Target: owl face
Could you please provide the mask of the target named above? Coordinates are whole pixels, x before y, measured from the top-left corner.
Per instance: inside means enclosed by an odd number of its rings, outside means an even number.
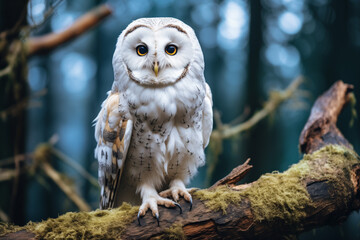
[[[119,38],[114,56],[113,64],[115,73],[121,67],[125,70],[130,79],[142,85],[148,85],[152,86],[159,85],[170,85],[180,80],[186,76],[193,60],[195,52],[199,49],[202,60],[202,53],[194,32],[191,28],[179,20],[171,18],[147,18],[145,19],[139,19],[130,24],[122,33]],[[119,60],[124,66],[118,66]]]

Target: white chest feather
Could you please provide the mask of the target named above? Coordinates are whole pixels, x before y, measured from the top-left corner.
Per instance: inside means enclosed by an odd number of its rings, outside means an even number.
[[[140,182],[152,180],[154,185],[159,187],[164,180],[170,180],[178,177],[189,180],[196,172],[197,167],[204,164],[204,160],[202,132],[202,121],[203,103],[205,95],[205,85],[198,82],[191,81],[186,78],[176,84],[160,88],[145,88],[132,82],[123,95],[122,105],[120,105],[120,111],[128,112],[129,116],[133,121],[133,131],[126,161],[127,171],[126,176],[132,180],[130,182],[136,185]],[[150,176],[157,176],[153,178]]]

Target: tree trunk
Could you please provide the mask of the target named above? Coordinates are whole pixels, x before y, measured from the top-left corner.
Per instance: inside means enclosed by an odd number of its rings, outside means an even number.
[[[0,142],[1,146],[0,159],[2,159],[23,154],[25,150],[26,116],[25,107],[29,97],[27,80],[27,62],[26,57],[25,44],[21,41],[20,32],[27,24],[27,0],[14,0],[10,1],[1,1],[0,6],[2,13],[0,17],[1,24],[0,29],[0,109],[1,114],[0,125]],[[24,224],[25,194],[26,185],[25,176],[20,174],[24,169],[24,163],[16,157],[14,167],[16,171],[16,176],[10,184],[0,186],[1,192],[10,196],[11,198],[4,198],[0,203],[3,206],[8,209],[11,221],[17,224]],[[4,202],[8,199],[11,202]]]

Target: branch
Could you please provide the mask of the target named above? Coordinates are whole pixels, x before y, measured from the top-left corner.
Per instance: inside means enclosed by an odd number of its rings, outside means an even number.
[[[242,132],[250,129],[260,121],[275,111],[280,104],[292,97],[300,85],[303,81],[303,77],[300,76],[293,81],[285,90],[281,91],[275,91],[270,93],[270,97],[268,101],[267,101],[262,109],[254,114],[250,119],[242,123],[238,124],[234,126],[224,125],[219,129],[215,129],[212,133],[211,137],[214,138],[227,139],[238,135]]]
[[[212,131],[209,147],[212,153],[211,158],[208,158],[209,165],[208,165],[206,181],[208,183],[210,183],[214,172],[218,164],[219,156],[222,152],[222,142],[223,140],[238,136],[243,132],[250,129],[262,120],[274,112],[282,103],[291,98],[299,91],[298,89],[302,82],[304,81],[302,76],[298,76],[285,90],[279,91],[274,91],[270,92],[270,97],[264,105],[263,109],[255,113],[251,118],[244,122],[235,125],[229,124],[223,124],[220,117],[220,113],[218,111],[214,111],[214,118],[217,128]],[[245,109],[243,116],[247,114],[248,109]]]
[[[74,169],[82,176],[91,183],[94,187],[99,189],[100,187],[96,178],[95,178],[79,164],[68,156],[59,150],[53,147],[51,149],[52,154],[62,161],[69,165],[70,166]]]
[[[61,189],[76,205],[82,211],[90,211],[91,209],[89,205],[79,196],[71,186],[67,184],[61,176],[49,163],[45,162],[41,166],[46,175],[50,177]]]
[[[308,120],[300,136],[299,143],[300,141],[300,150],[304,153],[310,153],[330,143],[343,145],[351,149],[353,148],[350,143],[345,138],[336,126],[337,120],[339,115],[346,103],[350,102],[354,96],[352,92],[354,87],[351,85],[345,84],[341,81],[338,81],[324,94],[322,98],[317,99],[312,109]]]
[[[51,178],[66,195],[70,200],[72,200],[81,211],[90,211],[91,209],[89,205],[77,194],[73,186],[70,185],[64,181],[64,177],[60,174],[51,166],[50,162],[52,151],[52,146],[49,144],[41,144],[35,149],[34,155],[35,167],[40,166],[41,168],[49,178]]]
[[[70,27],[63,31],[58,33],[51,33],[43,36],[37,37],[33,37],[29,38],[28,43],[28,57],[37,54],[42,54],[46,53],[75,38],[82,35],[85,32],[92,28],[109,15],[113,12],[107,4],[104,4],[100,6],[87,13],[80,18],[75,21]]]
[[[225,177],[218,181],[213,185],[209,188],[209,190],[214,189],[219,186],[224,185],[236,186],[234,185],[241,180],[250,170],[250,169],[254,166],[250,165],[249,166],[250,158],[246,160],[245,163],[235,168]]]
[[[211,190],[207,189],[197,191],[193,193],[193,210],[189,211],[184,208],[189,205],[184,200],[179,201],[185,211],[181,214],[175,209],[160,208],[160,227],[158,227],[155,219],[148,213],[141,221],[143,226],[138,226],[136,216],[138,207],[130,207],[127,203],[117,209],[96,211],[88,213],[68,213],[55,219],[51,219],[35,224],[29,224],[25,227],[21,228],[8,227],[8,231],[18,231],[7,235],[0,239],[14,238],[22,235],[23,239],[39,238],[41,239],[66,238],[137,239],[233,239],[235,235],[237,239],[277,239],[293,234],[297,234],[316,227],[329,224],[336,224],[345,220],[353,210],[360,210],[360,159],[335,125],[337,118],[345,104],[349,101],[352,86],[337,81],[326,93],[319,97],[314,106],[309,120],[304,129],[300,143],[306,145],[304,158],[284,172],[276,172],[269,174],[265,174],[245,188],[230,187],[219,184]],[[220,182],[233,184],[237,174],[233,173]],[[244,171],[238,171],[239,175]]]
[[[39,98],[47,94],[47,89],[43,89],[41,90],[36,92],[32,94],[32,96],[21,99],[16,103],[14,105],[10,106],[6,109],[0,111],[0,117],[2,121],[4,121],[8,120],[9,117],[13,117],[18,115],[20,113],[25,109],[28,108],[37,107],[40,105],[35,103],[34,102],[29,104],[29,100]],[[12,66],[11,65],[11,64],[9,64],[7,68]],[[1,76],[1,70],[0,72],[0,78]],[[11,70],[12,72],[12,67]]]
[[[53,155],[68,164],[77,171],[93,185],[97,188],[100,188],[95,178],[83,168],[63,153],[52,146],[52,139],[50,139],[49,143],[39,144],[33,153],[24,154],[18,155],[13,158],[5,159],[2,163],[8,164],[13,163],[15,158],[19,158],[19,161],[23,161],[27,158],[32,160],[31,164],[22,170],[19,174],[31,173],[31,175],[36,174],[36,170],[40,167],[47,176],[58,185],[58,186],[65,194],[81,211],[89,211],[92,209],[90,207],[77,193],[73,186],[71,184],[67,184],[65,176],[60,173],[56,171],[50,163],[51,155]],[[7,181],[17,177],[16,170],[12,169],[0,169],[0,181]]]
[[[42,21],[38,23],[35,23],[35,22],[32,15],[29,16],[31,20],[32,24],[31,22],[30,30],[33,30],[41,26],[53,15],[55,10],[63,1],[64,0],[56,0],[58,1],[54,1],[50,6],[48,10],[44,13]],[[30,2],[30,6],[31,10],[33,8],[32,3],[33,2]]]

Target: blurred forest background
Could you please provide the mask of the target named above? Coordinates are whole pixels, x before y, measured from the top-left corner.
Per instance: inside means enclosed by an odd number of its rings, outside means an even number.
[[[26,134],[23,163],[30,166],[33,162],[30,157],[39,144],[51,141],[54,145],[51,164],[61,175],[65,185],[75,187],[77,193],[94,209],[98,208],[99,190],[94,181],[97,177],[97,162],[94,158],[94,130],[92,123],[113,81],[112,57],[118,35],[132,20],[142,17],[170,16],[178,18],[194,28],[202,47],[205,59],[205,77],[213,92],[214,108],[220,112],[223,123],[244,121],[260,110],[269,97],[269,91],[285,89],[299,74],[307,78],[294,99],[289,99],[264,120],[238,136],[224,141],[222,153],[215,159],[207,148],[208,162],[193,180],[191,186],[203,188],[211,185],[249,157],[254,168],[242,182],[254,181],[264,172],[283,171],[301,158],[298,148],[298,139],[316,97],[338,79],[355,85],[355,94],[360,99],[360,0],[314,0],[310,1],[292,0],[120,0],[101,1],[97,0],[29,0],[27,21],[29,25],[39,25],[31,30],[30,35],[35,36],[61,31],[69,26],[79,17],[100,4],[108,3],[114,13],[95,28],[80,37],[48,54],[31,57],[28,62],[28,79],[30,95],[26,116]],[[77,207],[43,171],[29,172],[20,178],[22,183],[14,202],[14,179],[10,177],[5,177],[5,173],[14,163],[8,139],[0,139],[0,219],[22,224],[30,221],[38,221],[70,211],[79,211]],[[353,213],[341,226],[323,227],[300,235],[299,239],[360,239],[360,213]],[[358,119],[351,124],[353,116],[349,107],[339,119],[339,126],[345,136],[354,146],[356,151],[360,154],[360,125]],[[7,5],[2,1],[0,5],[0,32],[5,28],[7,19]],[[8,132],[4,109],[0,109],[0,133]],[[83,167],[91,176],[77,167],[74,163]],[[54,9],[50,15],[48,9]]]

